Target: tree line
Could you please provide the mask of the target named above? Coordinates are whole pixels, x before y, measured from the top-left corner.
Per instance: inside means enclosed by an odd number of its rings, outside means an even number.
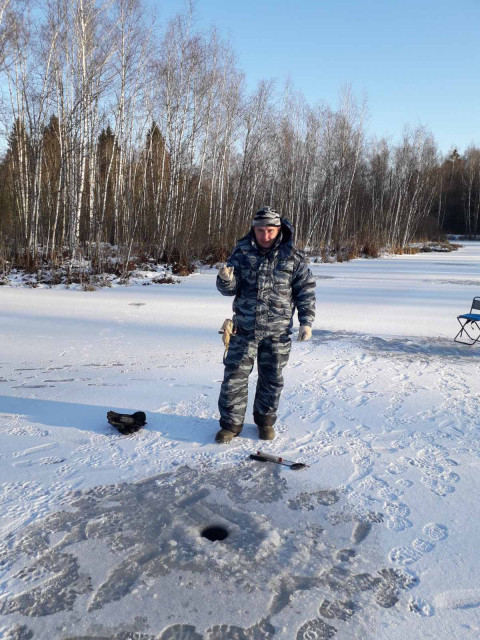
[[[4,152],[0,162],[0,248],[2,259],[34,269],[41,261],[55,264],[80,255],[99,262],[102,246],[116,246],[128,260],[133,254],[185,265],[196,259],[222,259],[248,227],[254,210],[269,203],[294,223],[298,245],[326,254],[344,251],[376,255],[380,247],[400,249],[416,238],[437,238],[447,230],[471,235],[479,233],[480,189],[480,149],[471,146],[461,157],[456,150],[442,160],[432,134],[423,127],[407,130],[398,144],[366,136],[366,107],[346,88],[341,91],[337,105],[311,104],[289,84],[279,91],[272,81],[262,81],[249,93],[232,49],[214,29],[207,33],[196,30],[192,6],[159,28],[139,0],[44,0],[37,4],[23,0],[0,0],[0,116],[4,134]]]

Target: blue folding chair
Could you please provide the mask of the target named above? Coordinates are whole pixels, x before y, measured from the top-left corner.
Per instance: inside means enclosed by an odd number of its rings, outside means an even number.
[[[480,296],[478,296],[473,299],[470,311],[471,312],[457,316],[457,319],[460,324],[461,328],[457,335],[455,336],[454,341],[471,346],[477,342],[480,338],[480,327],[478,323],[480,322],[480,312],[473,313],[473,310],[480,310]],[[466,339],[461,339],[465,333]]]

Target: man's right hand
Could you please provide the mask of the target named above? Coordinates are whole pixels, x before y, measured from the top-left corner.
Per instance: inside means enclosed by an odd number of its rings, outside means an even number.
[[[232,280],[233,279],[234,271],[234,267],[230,267],[225,263],[220,267],[218,275],[221,279],[228,282]]]

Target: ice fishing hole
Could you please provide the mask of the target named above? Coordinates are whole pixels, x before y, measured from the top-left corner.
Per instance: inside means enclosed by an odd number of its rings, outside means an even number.
[[[211,541],[221,541],[227,538],[229,534],[227,530],[223,527],[219,526],[210,526],[201,531],[201,536]]]

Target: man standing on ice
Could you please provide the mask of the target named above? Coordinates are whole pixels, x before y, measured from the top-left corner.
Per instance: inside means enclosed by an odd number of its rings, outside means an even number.
[[[238,243],[226,264],[220,268],[217,278],[217,288],[223,295],[233,296],[234,330],[224,362],[225,371],[219,399],[220,429],[215,438],[217,443],[228,443],[242,431],[247,403],[248,379],[257,357],[258,378],[253,410],[254,420],[258,428],[260,440],[272,440],[275,435],[274,427],[280,396],[283,386],[282,370],[287,363],[290,354],[293,317],[296,307],[300,325],[298,341],[310,340],[312,332],[311,328],[315,315],[315,281],[307,265],[305,255],[293,245],[293,229],[289,221],[281,217],[273,208],[266,206],[259,210],[254,217],[251,230]]]

